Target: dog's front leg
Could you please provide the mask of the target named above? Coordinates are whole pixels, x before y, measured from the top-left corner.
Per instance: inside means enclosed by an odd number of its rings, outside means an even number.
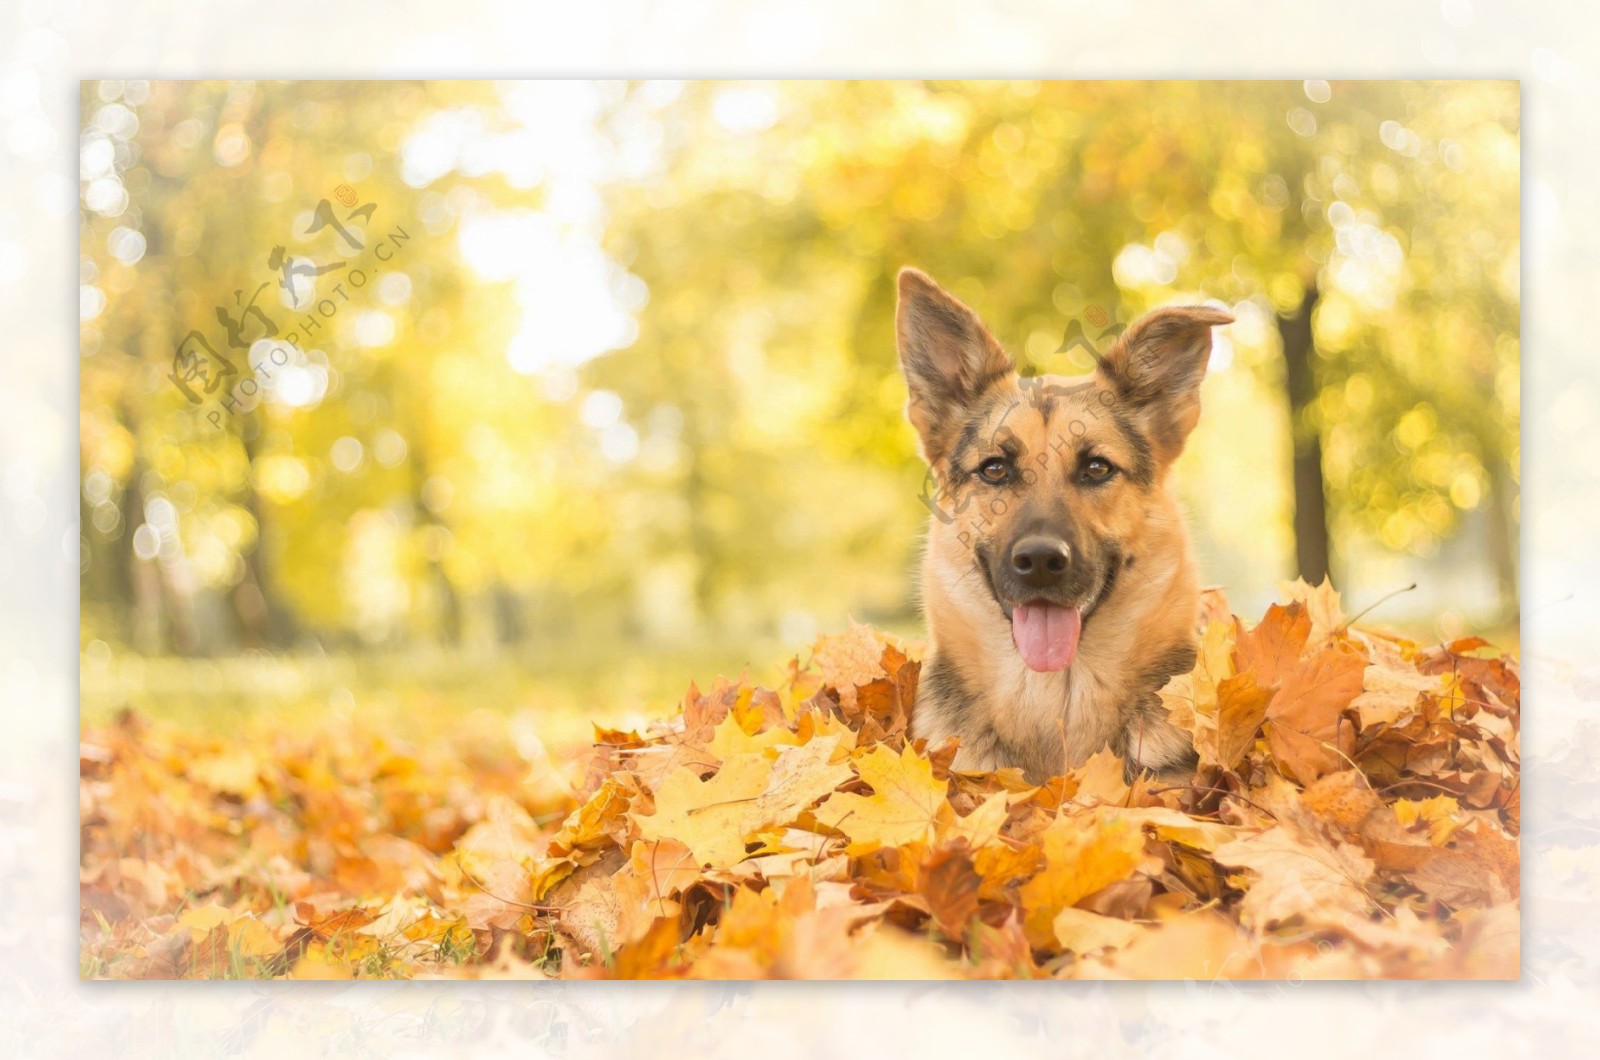
[[[951,767],[955,771],[976,773],[981,772],[988,772],[1001,768],[1005,764],[1000,758],[997,752],[997,742],[992,733],[980,733],[962,736],[960,745]]]
[[[1198,764],[1198,755],[1188,734],[1171,723],[1158,695],[1142,696],[1137,705],[1129,712],[1125,723],[1113,742],[1112,748],[1124,761],[1126,778],[1130,783],[1140,772],[1149,772],[1165,782],[1180,783],[1191,779]]]

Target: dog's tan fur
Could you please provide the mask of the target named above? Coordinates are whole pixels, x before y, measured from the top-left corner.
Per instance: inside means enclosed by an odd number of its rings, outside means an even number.
[[[1195,757],[1188,737],[1168,721],[1156,692],[1172,674],[1187,671],[1194,661],[1199,598],[1195,566],[1169,472],[1198,416],[1200,384],[1211,348],[1210,328],[1232,318],[1208,306],[1157,310],[1128,327],[1091,376],[1019,378],[1013,363],[973,312],[919,271],[902,271],[896,335],[910,392],[908,411],[937,488],[938,510],[930,525],[920,587],[930,640],[912,724],[912,734],[936,744],[953,735],[961,740],[955,766],[966,771],[1018,766],[1035,782],[1079,764],[1106,745],[1121,754],[1129,769],[1176,775],[1192,771]],[[1074,542],[1069,590],[1084,616],[1078,654],[1065,670],[1038,673],[1026,667],[1013,642],[1008,605],[993,575],[994,553],[1039,524],[1056,526]],[[973,472],[974,463],[999,455],[1011,463],[1015,479],[997,487]],[[1106,482],[1092,484],[1080,470],[1091,457],[1108,461],[1116,471]]]

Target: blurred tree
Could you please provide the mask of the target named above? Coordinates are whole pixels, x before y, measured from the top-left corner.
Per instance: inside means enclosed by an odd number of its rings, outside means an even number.
[[[641,322],[641,350],[674,334],[676,319],[705,326],[673,361],[711,360],[695,390],[717,392],[719,351],[757,347],[769,357],[799,334],[806,343],[784,352],[785,390],[830,379],[828,341],[840,335],[854,377],[825,403],[825,440],[845,457],[908,456],[903,429],[884,435],[885,393],[893,394],[892,273],[902,263],[920,264],[964,295],[1041,371],[1088,367],[1084,350],[1062,350],[1063,316],[1070,334],[1105,334],[1084,315],[1110,305],[1121,322],[1160,302],[1197,294],[1257,305],[1273,319],[1280,365],[1259,368],[1280,386],[1292,431],[1289,477],[1295,568],[1315,581],[1331,568],[1331,541],[1374,535],[1385,548],[1426,554],[1485,502],[1504,607],[1515,607],[1514,525],[1506,518],[1515,489],[1515,278],[1517,103],[1514,84],[1363,83],[1062,84],[692,86],[667,115],[667,192],[653,173],[620,206],[614,230],[655,295]],[[767,391],[754,387],[726,409],[771,410]],[[685,288],[715,292],[717,311],[688,309]],[[794,291],[808,292],[803,319],[777,324]],[[1453,327],[1471,331],[1470,354],[1441,340]],[[640,361],[629,358],[606,385],[627,386]],[[1473,217],[1471,239],[1456,239],[1449,216]],[[721,542],[702,546],[708,562],[735,554]],[[823,315],[838,304],[855,317],[839,326]],[[1431,431],[1419,460],[1414,417]],[[1450,422],[1425,411],[1448,400]],[[1217,136],[1218,108],[1226,108],[1228,135]],[[739,335],[716,334],[735,320]]]
[[[350,646],[438,642],[478,647],[524,638],[806,635],[816,622],[904,615],[923,506],[892,341],[894,270],[917,263],[974,305],[1031,371],[1084,371],[1121,325],[1161,302],[1211,297],[1234,307],[1183,483],[1211,569],[1228,582],[1265,587],[1292,570],[1341,578],[1376,555],[1434,556],[1451,540],[1481,541],[1506,611],[1514,608],[1518,399],[1518,94],[1515,83],[842,83],[577,85],[96,82],[83,88],[83,425],[86,631],[148,651],[210,651],[311,639]],[[177,347],[195,329],[259,391],[213,421],[220,395],[192,404],[169,379]],[[332,267],[298,305],[277,285],[285,266]],[[289,353],[273,363],[266,320]],[[369,254],[404,230],[387,263]]]

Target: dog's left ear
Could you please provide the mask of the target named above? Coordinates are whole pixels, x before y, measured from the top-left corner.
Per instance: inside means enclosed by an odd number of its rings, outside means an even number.
[[[1165,463],[1177,457],[1200,414],[1200,390],[1212,348],[1211,327],[1232,323],[1234,318],[1227,313],[1204,305],[1158,309],[1141,317],[1122,334],[1111,350],[1100,359],[1096,372],[1149,435],[1157,456]]]

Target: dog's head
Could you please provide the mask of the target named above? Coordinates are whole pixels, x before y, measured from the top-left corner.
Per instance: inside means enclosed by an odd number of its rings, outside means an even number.
[[[1213,326],[1230,323],[1230,315],[1207,306],[1155,310],[1126,328],[1089,377],[1019,377],[1014,364],[973,311],[921,272],[907,268],[900,273],[896,340],[909,391],[908,417],[917,431],[933,483],[930,561],[968,568],[1011,625],[1014,642],[1026,665],[1037,671],[1061,670],[1075,658],[1083,622],[1113,589],[1121,572],[1139,559],[1156,499],[1165,489],[1166,474],[1197,421]]]

